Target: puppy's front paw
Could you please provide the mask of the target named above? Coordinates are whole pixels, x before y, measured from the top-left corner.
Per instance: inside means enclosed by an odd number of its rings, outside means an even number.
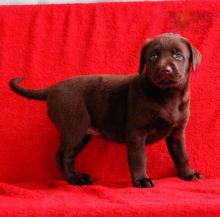
[[[135,187],[142,188],[149,188],[154,187],[154,185],[153,181],[149,178],[142,178],[144,179],[136,180],[133,182]]]
[[[195,180],[204,179],[204,176],[200,173],[196,171],[192,171],[194,172],[183,174],[178,174],[178,177],[182,179],[187,181],[191,181]]]
[[[85,185],[92,185],[93,181],[91,177],[87,174],[83,173],[76,173],[78,174],[74,174],[74,176],[72,176],[69,178],[68,179],[69,184],[74,185],[82,186]]]

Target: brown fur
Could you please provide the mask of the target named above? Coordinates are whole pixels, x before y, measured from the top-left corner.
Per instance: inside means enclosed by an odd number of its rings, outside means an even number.
[[[165,137],[167,145],[169,151],[180,178],[187,180],[202,178],[200,174],[189,167],[187,154],[185,147],[185,129],[189,116],[189,88],[190,64],[194,71],[199,64],[201,57],[199,51],[190,44],[188,40],[176,34],[166,33],[147,41],[144,45],[141,52],[140,62],[139,75],[101,75],[79,76],[61,82],[46,89],[38,90],[28,90],[21,87],[17,84],[22,78],[13,79],[10,83],[12,90],[21,95],[32,99],[47,100],[49,116],[60,131],[61,137],[61,142],[57,157],[59,165],[65,177],[70,184],[81,185],[91,184],[92,180],[89,175],[80,173],[75,170],[74,163],[76,157],[86,145],[94,134],[100,134],[108,139],[127,144],[128,150],[128,160],[133,183],[137,187],[153,187],[153,183],[146,173],[146,166],[145,145],[153,143]],[[93,130],[89,130],[92,126]]]

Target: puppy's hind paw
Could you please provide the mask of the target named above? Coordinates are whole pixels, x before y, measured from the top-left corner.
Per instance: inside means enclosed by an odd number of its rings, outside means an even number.
[[[136,180],[134,182],[134,187],[143,188],[150,188],[154,187],[154,185],[153,181],[149,178],[142,178],[144,179]]]
[[[93,184],[93,180],[92,179],[88,174],[84,173],[76,173],[78,174],[73,174],[75,175],[69,178],[68,179],[69,184],[74,185],[82,186],[85,185],[91,185]]]

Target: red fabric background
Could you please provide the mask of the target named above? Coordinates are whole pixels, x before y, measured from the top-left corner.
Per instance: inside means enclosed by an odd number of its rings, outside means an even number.
[[[220,1],[216,1],[160,2],[87,4],[42,6],[26,6],[0,7],[0,106],[1,110],[0,119],[0,215],[5,216],[13,215],[50,216],[70,215],[97,216],[147,216],[201,216],[220,216],[220,186],[218,181],[220,176],[220,135],[219,131],[220,123],[220,84],[219,80],[220,46]],[[171,177],[175,177],[175,171],[163,141],[146,148],[148,159],[148,173],[152,178],[157,179],[155,188],[142,190],[130,188],[117,188],[104,186],[130,186],[130,179],[126,156],[126,148],[122,145],[115,145],[110,142],[97,137],[92,140],[77,160],[77,167],[82,171],[90,173],[95,179],[95,186],[82,188],[68,186],[65,181],[55,182],[63,178],[55,162],[55,153],[59,143],[59,134],[48,118],[45,102],[29,100],[16,95],[8,88],[9,79],[19,76],[25,76],[23,86],[31,88],[39,88],[47,86],[66,78],[81,74],[124,74],[137,73],[140,50],[146,38],[152,37],[163,32],[172,32],[179,33],[190,39],[195,46],[201,51],[203,56],[202,63],[196,72],[191,75],[191,116],[187,130],[187,148],[189,153],[191,165],[203,173],[208,180],[194,183],[187,183]],[[17,184],[22,182],[33,184]]]

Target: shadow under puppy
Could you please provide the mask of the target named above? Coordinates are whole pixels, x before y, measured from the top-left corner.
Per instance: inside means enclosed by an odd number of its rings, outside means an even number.
[[[82,151],[93,135],[99,134],[108,139],[127,144],[129,167],[134,187],[153,187],[154,185],[152,181],[147,174],[146,167],[145,145],[153,143],[161,139],[165,138],[168,149],[174,163],[178,175],[181,179],[188,180],[199,179],[203,176],[198,172],[190,168],[185,146],[185,129],[189,116],[189,88],[190,66],[192,66],[193,72],[200,63],[201,57],[199,52],[187,39],[172,33],[165,33],[147,41],[142,48],[140,60],[139,75],[95,75],[79,76],[63,81],[48,88],[37,90],[24,89],[17,84],[24,78],[17,78],[10,81],[10,86],[13,91],[28,98],[47,101],[49,116],[59,130],[61,135],[60,147],[57,154],[57,161],[65,177],[70,184],[79,185],[87,185],[92,184],[92,180],[89,175],[76,171],[74,164],[76,156]]]

